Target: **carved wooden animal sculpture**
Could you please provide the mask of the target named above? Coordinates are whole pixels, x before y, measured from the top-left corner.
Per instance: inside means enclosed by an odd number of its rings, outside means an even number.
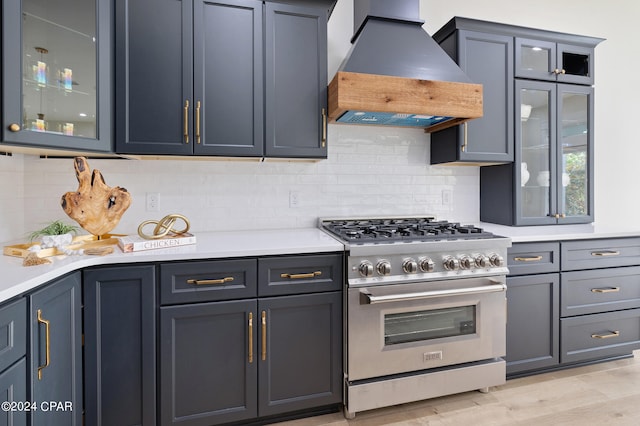
[[[116,227],[122,216],[131,203],[131,196],[125,188],[107,186],[100,171],[94,169],[92,174],[86,157],[75,157],[74,162],[75,171],[79,186],[76,192],[68,192],[62,196],[61,205],[67,215],[78,222],[80,226],[92,234],[98,236],[106,234]]]

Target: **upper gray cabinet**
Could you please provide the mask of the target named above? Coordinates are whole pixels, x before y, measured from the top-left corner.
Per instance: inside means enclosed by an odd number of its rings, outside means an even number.
[[[326,105],[326,32],[327,10],[251,0],[210,1],[206,0],[116,0],[116,152],[120,154],[184,155],[258,157],[267,156],[298,157],[326,157],[326,149],[321,143],[323,132],[321,110]]]
[[[594,64],[593,60],[594,50],[593,45],[558,43],[546,40],[515,37],[515,43],[516,77],[545,80],[586,85],[594,84]]]
[[[431,133],[431,164],[450,163],[502,163],[514,161],[514,118],[512,113],[514,92],[513,83],[513,36],[485,32],[481,29],[466,30],[469,21],[461,18],[455,18],[435,34],[434,38],[441,46],[458,64],[472,81],[483,85],[483,117],[437,132]]]
[[[111,37],[112,25],[112,0],[28,0],[18,1],[2,0],[2,46],[3,72],[2,145],[46,149],[63,149],[86,152],[109,152],[112,148],[112,49]]]

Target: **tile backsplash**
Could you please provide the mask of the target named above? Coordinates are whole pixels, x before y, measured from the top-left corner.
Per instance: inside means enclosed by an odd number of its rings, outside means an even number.
[[[101,171],[108,185],[125,187],[132,195],[132,204],[113,233],[135,233],[139,223],[147,219],[158,219],[169,213],[179,213],[189,217],[194,232],[223,230],[315,227],[318,217],[433,214],[442,219],[465,222],[477,222],[479,215],[478,167],[429,166],[429,136],[421,130],[340,125],[331,125],[328,132],[329,158],[318,162],[277,160],[255,161],[122,160],[89,159],[90,166]],[[60,197],[66,192],[78,189],[72,159],[42,159],[35,156],[0,157],[0,199],[2,203],[0,241],[19,239],[29,232],[52,220],[59,219],[70,221],[60,207]],[[145,196],[148,192],[160,193],[159,212],[146,212]]]

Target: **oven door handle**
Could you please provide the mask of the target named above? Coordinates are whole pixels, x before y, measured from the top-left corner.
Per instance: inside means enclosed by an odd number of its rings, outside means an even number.
[[[476,294],[499,292],[504,292],[507,288],[506,284],[501,283],[474,287],[431,291],[375,296],[365,291],[360,291],[360,304],[375,304],[391,302],[419,300],[424,299],[452,296],[458,296]]]

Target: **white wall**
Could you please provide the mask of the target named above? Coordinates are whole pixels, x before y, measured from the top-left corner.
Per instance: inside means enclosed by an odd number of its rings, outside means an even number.
[[[173,212],[182,213],[191,219],[194,231],[315,226],[318,217],[382,214],[412,214],[433,213],[444,219],[471,222],[479,219],[478,167],[428,166],[429,137],[419,130],[368,128],[359,126],[329,125],[329,159],[318,162],[171,161],[91,160],[89,165],[102,171],[108,184],[122,186],[131,191],[134,202],[115,232],[133,233],[141,221]],[[634,182],[640,175],[635,159],[640,157],[640,144],[635,143],[635,100],[640,98],[640,89],[635,84],[634,71],[640,68],[633,32],[640,17],[640,4],[633,0],[620,0],[613,3],[591,0],[518,2],[503,0],[486,0],[481,2],[421,0],[421,13],[427,32],[433,33],[455,15],[607,38],[596,50],[596,221],[604,223],[634,220],[639,207]],[[42,159],[26,155],[0,158],[0,241],[23,239],[24,234],[51,220],[65,217],[59,205],[60,195],[77,188],[71,159]],[[348,49],[352,30],[352,0],[339,0],[329,23],[329,79],[333,76]],[[149,213],[144,210],[145,192],[160,192],[161,213]],[[299,192],[299,207],[289,207],[289,191]],[[442,191],[452,195],[449,205],[443,205]]]

